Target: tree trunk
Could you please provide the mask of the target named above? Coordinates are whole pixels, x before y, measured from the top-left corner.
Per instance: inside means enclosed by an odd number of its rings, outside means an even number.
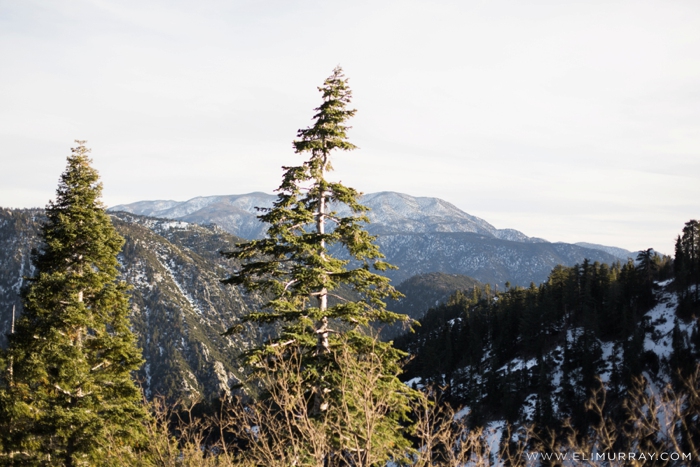
[[[319,323],[316,331],[317,335],[317,354],[320,355],[329,351],[327,326],[328,322],[325,315]],[[321,190],[319,194],[317,216],[317,233],[323,236],[325,233],[325,225],[326,205],[325,190]],[[317,296],[318,302],[318,306],[322,313],[327,310],[327,290],[324,285]],[[325,254],[323,250],[325,247],[325,240],[321,236],[320,246],[322,250],[321,254],[321,258],[325,260]],[[323,179],[323,173],[327,159],[325,155],[323,158],[323,166],[321,170],[321,179]]]
[[[316,332],[317,336],[317,344],[316,353],[317,357],[329,352],[330,350],[328,338],[329,332],[327,316],[323,316],[317,324]],[[325,225],[326,205],[325,190],[321,190],[319,194],[316,225],[317,233],[323,236],[325,233]],[[318,415],[328,407],[323,400],[324,396],[323,389],[319,382],[314,389],[314,401],[312,411],[313,415]],[[320,311],[324,314],[327,309],[327,290],[325,284],[318,293],[317,299]],[[325,240],[321,237],[320,245],[321,249],[321,258],[325,261],[325,254],[323,250],[325,247]],[[324,156],[321,171],[321,179],[323,179],[323,174],[327,158]]]

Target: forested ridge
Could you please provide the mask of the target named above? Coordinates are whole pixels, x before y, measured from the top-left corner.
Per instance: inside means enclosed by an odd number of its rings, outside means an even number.
[[[506,286],[504,292],[494,292],[489,285],[454,293],[447,302],[430,309],[413,332],[396,338],[396,346],[412,354],[402,377],[414,384],[438,387],[442,397],[453,404],[469,406],[470,421],[475,427],[497,419],[519,424],[535,423],[541,430],[560,428],[566,418],[583,431],[594,421],[586,409],[586,402],[603,381],[609,406],[618,410],[639,377],[644,375],[659,388],[669,383],[678,390],[695,369],[700,357],[700,334],[697,321],[700,305],[695,296],[699,282],[696,275],[698,264],[697,221],[689,221],[678,239],[675,260],[650,250],[640,252],[636,260],[609,265],[586,261],[572,267],[559,266],[553,269],[547,281],[527,288]]]

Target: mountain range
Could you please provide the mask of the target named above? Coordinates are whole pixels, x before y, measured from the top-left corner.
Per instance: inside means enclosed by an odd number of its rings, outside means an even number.
[[[532,243],[548,243],[541,238],[528,237],[515,229],[498,229],[484,220],[466,213],[450,203],[441,199],[429,197],[415,197],[405,194],[393,192],[380,192],[363,195],[360,202],[371,209],[368,214],[370,221],[366,229],[374,234],[448,232],[470,232],[504,240]],[[270,208],[276,199],[274,195],[257,192],[251,194],[198,197],[182,202],[169,200],[143,201],[110,207],[110,211],[123,211],[146,216],[182,220],[194,223],[214,223],[233,234],[249,239],[260,238],[264,235],[266,227],[257,220],[258,208]],[[337,212],[342,216],[351,214],[346,207],[340,207]]]
[[[378,243],[388,261],[398,266],[398,270],[386,273],[397,284],[415,275],[436,272],[469,276],[485,283],[523,285],[543,282],[556,264],[571,265],[586,260],[610,263],[635,257],[635,253],[619,248],[587,243],[583,244],[552,243],[540,238],[530,237],[515,229],[498,229],[486,221],[466,213],[450,203],[437,198],[412,196],[393,192],[381,192],[363,195],[361,203],[370,208],[367,230],[378,237]],[[232,234],[247,239],[261,238],[267,227],[257,220],[258,208],[269,208],[276,198],[273,194],[251,193],[240,195],[198,197],[187,201],[144,201],[110,207],[111,212],[122,211],[140,215],[177,220],[200,224],[215,224]],[[340,208],[337,215],[350,215],[347,209]]]

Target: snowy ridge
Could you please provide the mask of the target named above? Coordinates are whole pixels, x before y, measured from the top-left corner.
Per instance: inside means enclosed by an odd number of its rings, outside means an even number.
[[[263,193],[249,193],[242,195],[201,196],[185,201],[139,201],[135,203],[117,205],[108,209],[112,211],[122,211],[143,216],[160,217],[167,219],[184,219],[210,206],[216,205],[223,211],[229,211],[240,216],[248,215],[254,217],[258,214],[256,207],[270,207],[276,196]]]
[[[406,194],[391,192],[381,192],[363,195],[360,202],[371,209],[367,214],[371,222],[369,228],[374,233],[470,232],[510,241],[540,243],[546,240],[531,238],[516,230],[510,229],[498,229],[484,220],[466,213],[450,203],[441,199],[429,197],[414,197]],[[246,238],[255,238],[264,235],[265,227],[256,219],[260,213],[257,208],[269,208],[277,197],[273,195],[256,192],[251,194],[198,197],[183,202],[167,201],[144,201],[111,207],[109,211],[122,211],[146,216],[185,220],[191,222],[206,223],[206,219],[223,227],[231,233]],[[346,206],[338,207],[338,214],[345,216],[352,214]],[[250,225],[260,224],[254,228]]]
[[[377,236],[381,251],[386,255],[387,261],[398,266],[398,270],[387,271],[387,276],[399,283],[415,275],[436,272],[465,275],[485,283],[502,284],[508,281],[515,285],[527,286],[531,282],[544,282],[552,268],[558,264],[570,266],[588,259],[610,264],[618,259],[602,250],[561,243],[550,243],[544,240],[530,237],[514,229],[498,229],[484,220],[462,211],[452,204],[438,198],[418,197],[391,192],[365,194],[360,201],[371,210],[366,213],[370,220],[366,228],[372,234]],[[261,238],[265,234],[267,226],[259,221],[256,207],[269,208],[277,197],[262,193],[238,195],[201,197],[177,204],[161,201],[154,202],[149,211],[147,201],[112,207],[110,211],[122,211],[205,225],[214,224],[228,232],[246,239]],[[340,206],[337,213],[342,216],[351,215],[347,207]],[[342,256],[345,252],[332,252]]]

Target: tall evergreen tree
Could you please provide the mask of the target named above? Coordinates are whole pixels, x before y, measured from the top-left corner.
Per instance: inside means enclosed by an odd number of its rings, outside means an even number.
[[[102,188],[83,141],[77,141],[58,186],[56,200],[49,203],[46,209],[46,220],[41,231],[42,247],[34,256],[35,273],[23,293],[24,311],[9,339],[8,359],[10,366],[4,376],[0,393],[0,419],[4,452],[19,465],[104,465],[105,456],[117,446],[132,446],[141,440],[141,422],[146,415],[132,373],[140,367],[142,359],[130,328],[127,286],[118,279],[118,254],[124,241],[115,230],[100,200]]]
[[[388,343],[376,342],[366,331],[372,322],[394,323],[408,318],[386,310],[384,299],[399,297],[387,278],[375,272],[390,268],[363,225],[368,219],[365,214],[368,209],[358,202],[360,193],[353,189],[326,179],[331,167],[331,154],[335,151],[350,151],[356,147],[347,140],[347,121],[356,111],[348,108],[352,94],[339,66],[319,89],[323,102],[316,110],[313,126],[299,131],[294,146],[296,153],[310,155],[302,165],[286,167],[274,206],[264,210],[258,219],[269,225],[265,238],[237,245],[235,250],[224,255],[243,261],[241,268],[223,282],[243,285],[247,290],[259,292],[269,298],[262,311],[250,313],[242,319],[245,323],[281,323],[281,333],[247,355],[252,369],[264,365],[269,350],[282,346],[302,364],[311,414],[315,417],[324,417],[335,406],[348,402],[338,388],[339,368],[334,356],[338,346],[344,345],[359,359],[370,352],[383,356],[385,380],[381,390],[395,393],[393,410],[383,420],[382,439],[370,440],[374,449],[383,450],[385,459],[407,447],[398,419],[406,412],[408,389],[396,377],[399,359],[404,355]],[[347,301],[337,291],[341,286],[360,297],[357,301]],[[342,218],[333,210],[342,205],[347,206],[352,214]],[[339,452],[343,451],[343,434],[333,433]],[[338,258],[337,254],[345,254],[347,259]]]
[[[684,262],[687,268],[687,273],[688,283],[694,286],[693,300],[696,302],[700,301],[700,223],[696,220],[690,220],[685,225],[683,229],[682,246],[684,257]]]

